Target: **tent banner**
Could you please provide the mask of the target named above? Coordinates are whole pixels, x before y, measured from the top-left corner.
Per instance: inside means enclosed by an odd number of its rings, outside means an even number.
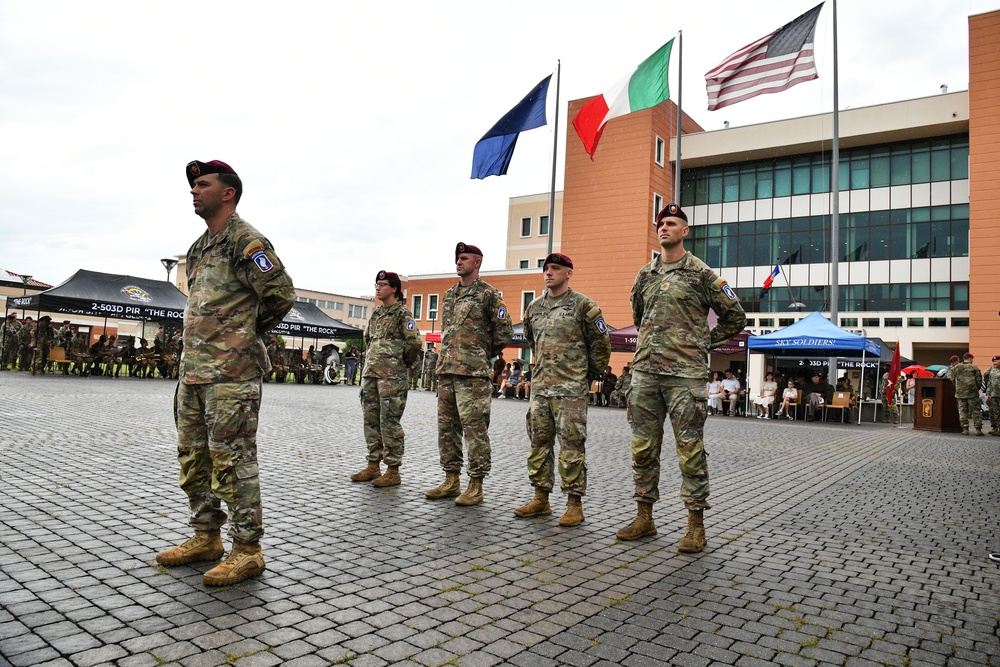
[[[775,358],[778,367],[787,368],[793,367],[808,368],[826,368],[830,365],[828,358],[807,358],[783,357],[779,356]],[[877,369],[880,363],[878,357],[863,360],[860,358],[837,358],[837,369],[859,369],[863,368],[868,370]]]
[[[55,313],[134,320],[157,321],[183,321],[183,309],[166,308],[138,303],[132,304],[80,299],[62,299],[42,300],[34,296],[7,298],[8,310],[21,309],[26,311],[39,310]]]

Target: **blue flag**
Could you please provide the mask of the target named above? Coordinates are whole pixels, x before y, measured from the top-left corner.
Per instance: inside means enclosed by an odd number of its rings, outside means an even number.
[[[482,138],[475,146],[471,179],[484,178],[491,175],[502,175],[506,173],[520,132],[546,125],[545,107],[551,74],[536,86],[513,108],[498,121]]]

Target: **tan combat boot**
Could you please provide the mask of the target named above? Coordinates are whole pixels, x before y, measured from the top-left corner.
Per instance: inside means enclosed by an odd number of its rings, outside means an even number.
[[[961,432],[962,435],[969,435],[969,431],[968,427],[964,427]]]
[[[461,506],[471,506],[476,505],[482,502],[483,498],[482,481],[482,477],[470,477],[468,485],[465,491],[455,499],[455,504]]]
[[[259,542],[249,543],[234,542],[233,548],[224,561],[203,575],[203,584],[210,586],[224,586],[238,583],[262,573],[265,568],[264,560]]]
[[[645,536],[655,535],[657,531],[652,519],[652,503],[637,501],[637,517],[627,526],[617,531],[616,535],[618,539],[628,541],[635,540]]]
[[[678,545],[678,553],[697,553],[703,551],[706,541],[703,520],[703,510],[688,510],[688,521],[685,534],[681,539]]]
[[[998,430],[995,426],[993,427],[992,427],[990,431],[988,431],[989,435],[994,436],[1000,436],[1000,430]]]
[[[976,436],[984,436],[985,434],[981,427],[977,427],[976,432]]]
[[[157,563],[166,566],[174,566],[203,561],[217,561],[223,556],[224,551],[219,530],[211,531],[202,531],[196,530],[194,535],[182,544],[163,551],[156,556]]]
[[[569,494],[565,512],[559,521],[559,526],[570,527],[579,525],[584,519],[581,496],[576,494]]]
[[[443,483],[437,487],[426,492],[425,496],[430,499],[438,499],[454,497],[458,496],[461,492],[459,471],[446,471],[446,477]]]
[[[551,514],[551,508],[548,500],[549,492],[536,487],[534,497],[524,506],[514,509],[515,516],[521,518],[526,518]]]
[[[351,475],[351,480],[357,482],[369,482],[381,476],[380,461],[369,461],[367,467],[356,473]]]
[[[389,465],[385,473],[372,481],[372,485],[376,487],[389,487],[399,485],[401,484],[401,479],[399,473],[399,465]]]

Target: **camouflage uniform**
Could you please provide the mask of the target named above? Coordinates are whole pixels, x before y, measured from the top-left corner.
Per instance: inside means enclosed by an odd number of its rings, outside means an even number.
[[[43,374],[48,361],[48,357],[50,349],[55,339],[55,331],[48,322],[45,323],[39,322],[32,333],[32,343],[33,353],[31,370],[33,375],[38,374]]]
[[[708,357],[709,350],[724,343],[742,330],[746,320],[743,309],[732,288],[701,260],[687,252],[679,261],[664,264],[658,256],[638,272],[630,297],[638,337],[633,364],[629,404],[632,418],[631,446],[635,484],[635,500],[652,504],[659,499],[658,486],[664,420],[669,417],[673,430],[682,479],[680,495],[689,511],[708,508],[709,484],[707,457],[703,444],[703,428],[706,417]],[[717,326],[710,331],[706,322],[709,308],[718,314]]]
[[[433,348],[425,351],[424,362],[424,388],[434,392],[437,388],[436,366],[438,359],[438,354]]]
[[[408,387],[407,369],[418,355],[421,344],[412,315],[401,300],[392,305],[376,307],[364,332],[366,349],[361,384],[360,396],[363,412],[365,438],[368,449],[368,462],[384,461],[388,465],[400,466],[404,450],[404,432],[400,422],[406,406]]]
[[[625,372],[619,377],[616,385],[610,396],[610,402],[613,407],[621,407],[627,403],[631,381],[631,372]]]
[[[18,331],[18,370],[29,370],[31,366],[32,354],[32,343],[35,326],[34,322],[29,321],[25,321]]]
[[[964,431],[968,430],[970,417],[976,429],[981,431],[982,425],[982,416],[981,401],[979,393],[982,382],[982,375],[978,367],[971,363],[966,361],[950,367],[946,375],[955,385],[955,395],[958,408],[960,425]]]
[[[409,389],[415,390],[419,387],[423,358],[423,354],[418,348],[417,356],[410,365],[408,370],[409,384]]]
[[[8,365],[13,366],[16,362],[18,346],[18,332],[22,325],[14,318],[6,318],[1,325],[0,336],[2,336],[2,350],[0,350],[0,368],[6,369]]]
[[[279,322],[290,309],[294,299],[293,282],[267,240],[234,212],[223,228],[213,236],[207,231],[192,245],[187,254],[186,274],[189,296],[184,318],[183,347],[175,405],[180,469],[179,484],[189,497],[190,524],[199,531],[216,531],[226,522],[227,514],[220,509],[223,500],[229,509],[230,535],[239,542],[256,543],[263,533],[256,441],[262,375],[271,369],[262,337]]]
[[[569,288],[559,297],[550,297],[547,292],[530,303],[524,314],[524,334],[534,354],[534,369],[526,426],[531,445],[527,462],[529,478],[534,487],[550,492],[554,483],[554,448],[556,435],[560,441],[559,470],[562,492],[582,496],[586,492],[587,472],[585,450],[589,380],[600,376],[610,357],[610,343],[601,310],[593,300]]]
[[[489,473],[491,465],[490,443],[488,434],[493,386],[490,381],[491,359],[499,355],[513,337],[512,325],[500,292],[478,277],[470,286],[463,286],[459,283],[448,289],[444,297],[441,313],[442,337],[436,371],[438,383],[438,440],[441,466],[447,472],[460,472],[463,459],[462,438],[464,434],[468,450],[468,475],[479,479]]]
[[[1000,369],[992,367],[983,374],[983,378],[986,388],[986,393],[989,398],[988,402],[989,416],[992,431],[1000,429]]]
[[[878,386],[878,397],[880,398],[883,411],[882,423],[894,423],[898,421],[898,410],[895,401],[890,402],[887,396],[887,391],[889,380],[889,373],[887,370],[880,378]]]

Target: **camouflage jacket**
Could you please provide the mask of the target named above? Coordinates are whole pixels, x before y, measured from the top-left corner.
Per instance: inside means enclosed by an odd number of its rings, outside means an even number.
[[[996,398],[1000,399],[1000,369],[991,366],[983,375],[983,381],[986,387],[985,391],[990,398]]]
[[[36,325],[33,323],[30,324],[26,323],[19,328],[17,335],[19,344],[22,344],[26,346],[31,346]]]
[[[271,368],[266,351],[263,336],[281,321],[294,302],[294,288],[290,277],[267,239],[234,212],[225,226],[213,236],[207,231],[192,245],[187,254],[186,275],[189,297],[184,317],[183,350],[179,374],[184,384],[202,384],[246,380],[259,377]]]
[[[435,369],[438,359],[438,355],[435,351],[429,350],[425,353],[424,366],[424,373],[433,373]]]
[[[708,368],[708,351],[726,342],[744,328],[746,319],[742,306],[731,287],[702,261],[690,253],[675,262],[663,263],[658,256],[639,271],[630,296],[634,322],[639,331],[632,370],[686,378],[705,378]],[[707,320],[709,308],[719,316],[716,326],[709,331]]]
[[[463,376],[489,378],[491,369],[490,360],[498,355],[512,339],[512,326],[503,298],[496,289],[478,277],[470,286],[464,287],[459,283],[449,288],[445,294],[441,312],[442,336],[436,370],[437,375],[449,374]]]
[[[963,399],[978,398],[982,382],[982,374],[978,367],[971,363],[967,362],[962,362],[950,368],[946,375],[955,385],[955,397]]]
[[[534,372],[532,378],[532,393],[541,396],[585,397],[589,390],[589,381],[602,375],[611,354],[609,338],[600,308],[594,301],[570,289],[559,297],[550,297],[547,292],[530,303],[524,314],[524,333],[534,355]]]
[[[56,337],[55,330],[50,326],[42,326],[36,325],[31,335],[32,345],[37,349],[47,349],[53,345]]]
[[[630,387],[631,381],[631,373],[623,373],[618,379],[615,389],[617,391],[620,393],[627,393]]]
[[[365,329],[364,338],[366,347],[362,377],[379,378],[406,378],[408,369],[419,356],[421,342],[411,313],[401,300],[388,307],[380,306],[376,307]]]

